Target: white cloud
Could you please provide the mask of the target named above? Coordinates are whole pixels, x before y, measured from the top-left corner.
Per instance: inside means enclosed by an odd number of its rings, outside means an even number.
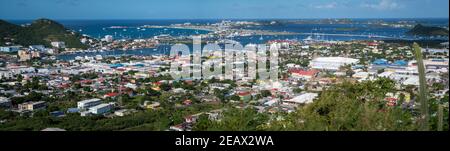
[[[362,7],[375,9],[380,10],[391,10],[401,8],[401,5],[396,2],[397,1],[391,0],[380,0],[379,3],[374,3],[370,4],[364,3],[366,4],[362,4]]]
[[[314,6],[314,8],[321,9],[331,9],[336,8],[338,4],[335,2],[331,2],[331,3],[320,5]]]

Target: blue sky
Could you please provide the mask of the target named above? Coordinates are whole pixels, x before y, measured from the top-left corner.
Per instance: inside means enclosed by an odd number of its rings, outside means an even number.
[[[427,18],[431,17],[436,18],[449,18],[449,0],[0,0],[0,19],[33,19],[40,18],[63,19],[216,19],[239,18]]]

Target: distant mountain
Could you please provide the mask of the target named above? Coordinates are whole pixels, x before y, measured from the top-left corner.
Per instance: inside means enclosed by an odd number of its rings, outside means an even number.
[[[50,43],[53,41],[63,41],[68,48],[86,48],[88,47],[80,42],[81,35],[75,32],[73,32],[67,29],[61,24],[51,20],[47,19],[40,19],[33,21],[30,25],[22,26],[16,25],[0,19],[0,45],[5,45],[5,42],[11,42],[14,44],[26,46],[33,45],[44,45],[50,47]]]
[[[411,35],[426,36],[447,36],[449,35],[449,31],[446,29],[438,27],[434,27],[424,26],[420,24],[419,24],[414,27],[414,28],[407,32],[407,34]]]

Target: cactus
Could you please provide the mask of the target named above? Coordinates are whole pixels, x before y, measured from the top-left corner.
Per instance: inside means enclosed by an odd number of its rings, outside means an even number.
[[[443,107],[444,106],[440,105],[438,107],[438,125],[437,130],[439,131],[443,131]]]
[[[415,57],[416,57],[419,74],[419,80],[420,84],[419,89],[419,96],[420,106],[421,116],[420,120],[421,120],[420,130],[424,131],[428,131],[429,129],[429,105],[427,97],[427,92],[425,74],[425,69],[423,61],[422,52],[420,46],[416,43],[415,42],[413,46],[415,53]]]

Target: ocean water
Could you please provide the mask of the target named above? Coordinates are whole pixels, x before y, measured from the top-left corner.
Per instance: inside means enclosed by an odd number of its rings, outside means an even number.
[[[280,36],[258,35],[241,37],[237,36],[230,39],[240,42],[243,46],[252,43],[257,44],[266,42],[270,40],[301,40],[309,37],[320,40],[334,40],[338,41],[355,40],[368,40],[372,39],[376,40],[391,39],[405,39],[409,40],[414,39],[443,39],[448,40],[448,37],[419,37],[409,36],[405,34],[409,29],[405,28],[399,28],[375,26],[365,23],[370,19],[352,19],[357,23],[351,24],[297,24],[287,23],[279,25],[270,25],[245,28],[248,29],[293,32],[300,34],[296,35],[284,35]],[[210,31],[186,29],[164,28],[154,28],[138,29],[138,27],[145,25],[167,26],[173,24],[181,24],[185,23],[198,24],[210,24],[220,22],[223,20],[200,20],[195,20],[56,20],[60,23],[70,29],[95,38],[102,38],[106,35],[112,35],[117,39],[125,39],[148,38],[163,34],[167,34],[173,36],[188,36],[207,33]],[[162,46],[159,48],[153,49],[131,50],[125,51],[121,50],[117,50],[105,52],[68,54],[57,57],[65,60],[72,59],[77,56],[84,56],[101,55],[105,56],[112,55],[145,55],[166,54],[164,50],[166,50],[168,46]],[[449,19],[378,19],[386,22],[413,21],[426,25],[448,27]],[[20,24],[26,24],[31,22],[31,20],[14,20],[13,23]],[[124,29],[120,28],[108,28],[113,26],[124,26],[129,27]],[[290,20],[277,20],[282,22]],[[260,21],[258,20],[246,20],[249,21]]]

